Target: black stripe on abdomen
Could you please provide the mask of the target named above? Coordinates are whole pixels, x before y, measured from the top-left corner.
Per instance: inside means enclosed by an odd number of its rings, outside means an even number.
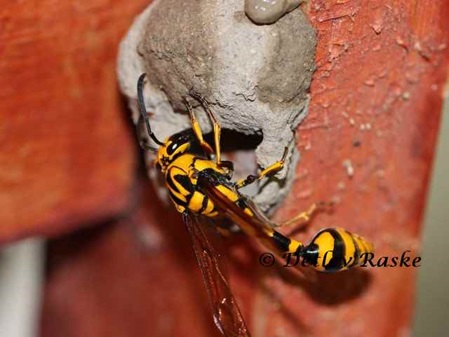
[[[340,234],[337,230],[332,229],[327,229],[325,232],[329,233],[333,237],[334,241],[332,252],[332,257],[328,263],[323,266],[326,271],[334,271],[341,270],[345,265],[345,258],[346,250],[344,241]],[[326,254],[326,252],[321,252],[321,254]]]
[[[361,250],[358,244],[354,238],[353,234],[350,234],[349,232],[351,239],[351,240],[353,244],[355,249],[353,259],[354,257],[354,263],[351,264],[351,266],[355,266],[358,265],[360,257],[361,251]],[[348,267],[350,267],[349,265]]]

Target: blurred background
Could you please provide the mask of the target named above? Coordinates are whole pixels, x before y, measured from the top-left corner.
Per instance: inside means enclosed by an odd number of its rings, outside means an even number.
[[[449,207],[447,207],[449,198],[449,180],[447,175],[449,171],[449,103],[448,94],[446,90],[446,96],[442,119],[436,158],[434,166],[428,202],[426,208],[426,213],[423,230],[423,245],[422,252],[423,262],[419,272],[417,291],[417,299],[415,312],[414,333],[415,337],[428,336],[445,336],[449,328],[449,321],[446,316],[449,309],[449,292],[447,286],[449,282],[449,260],[445,255],[448,247],[447,242],[449,235]]]

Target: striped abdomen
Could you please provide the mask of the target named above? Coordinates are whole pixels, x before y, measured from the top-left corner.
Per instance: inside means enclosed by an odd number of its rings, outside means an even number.
[[[363,238],[355,234],[349,232],[343,229],[328,228],[318,232],[311,241],[309,245],[305,246],[300,242],[290,238],[272,229],[267,229],[267,234],[271,239],[278,254],[285,258],[287,254],[297,255],[303,259],[304,264],[314,268],[319,271],[334,272],[345,270],[359,265],[361,260],[364,261],[364,253],[373,253],[373,246]]]
[[[303,257],[304,261],[320,271],[324,271],[333,272],[348,269],[358,265],[363,254],[374,252],[373,246],[363,238],[357,235],[340,228],[328,228],[317,233],[308,246],[305,246],[300,253]]]

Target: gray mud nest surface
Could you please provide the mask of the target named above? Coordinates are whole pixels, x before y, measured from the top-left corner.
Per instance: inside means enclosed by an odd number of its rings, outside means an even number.
[[[255,150],[258,167],[266,167],[282,157],[285,147],[289,149],[285,168],[273,178],[261,184],[255,200],[265,211],[275,205],[289,192],[295,173],[295,165],[299,157],[295,145],[295,130],[307,112],[309,86],[314,69],[315,33],[301,9],[296,9],[284,15],[273,24],[257,25],[245,14],[243,0],[160,0],[154,2],[138,17],[121,43],[118,68],[121,89],[129,99],[133,114],[133,119],[137,124],[136,85],[139,74],[146,73],[149,83],[145,89],[145,98],[153,129],[160,139],[190,127],[184,100],[192,89],[203,96],[208,102],[218,119],[223,129],[229,129],[247,135],[260,135],[262,140]],[[211,132],[211,124],[198,102],[194,107],[204,132]],[[153,170],[149,168],[150,176],[155,177]],[[148,154],[148,163],[152,154]]]

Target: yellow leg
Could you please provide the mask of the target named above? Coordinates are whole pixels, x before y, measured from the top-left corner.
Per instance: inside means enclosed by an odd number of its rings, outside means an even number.
[[[211,110],[207,101],[199,94],[191,90],[190,95],[199,101],[208,115],[211,120],[213,124],[214,139],[215,145],[215,160],[218,166],[221,164],[221,147],[220,143],[221,133],[221,128],[215,116]],[[198,129],[200,130],[199,127],[198,125]],[[202,136],[201,134],[201,138],[202,140]]]
[[[288,148],[286,147],[284,151],[284,153],[282,159],[276,162],[268,167],[264,169],[257,175],[250,175],[245,178],[240,180],[236,182],[236,188],[239,189],[265,177],[273,174],[280,171],[284,166],[286,156],[288,152]]]
[[[192,128],[202,148],[208,153],[213,153],[213,150],[209,144],[204,140],[200,126],[198,121],[190,104],[186,99],[185,102],[187,109],[188,109],[191,122]]]
[[[298,225],[297,229],[300,229],[305,226],[309,224],[314,215],[318,212],[329,211],[332,209],[333,205],[332,203],[321,202],[319,203],[315,203],[310,206],[308,210],[301,212],[295,216],[293,218],[276,225],[276,227],[287,226]]]

